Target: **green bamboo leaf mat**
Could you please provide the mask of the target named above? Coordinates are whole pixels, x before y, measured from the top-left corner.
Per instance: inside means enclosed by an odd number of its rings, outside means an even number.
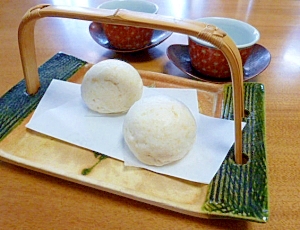
[[[34,95],[30,95],[26,94],[26,84],[24,79],[12,88],[0,98],[0,141],[17,125],[33,111],[37,106],[40,100],[44,94],[50,83],[52,79],[67,80],[78,70],[84,65],[86,64],[86,62],[69,55],[62,53],[58,53],[50,59],[41,66],[40,66],[38,70],[40,77],[40,82],[41,86],[38,92]]]
[[[265,139],[265,96],[264,85],[257,83],[244,83],[245,99],[245,108],[248,115],[245,120],[247,123],[243,131],[243,153],[248,163],[241,165],[234,164],[234,150],[233,146],[210,185],[207,200],[202,210],[218,215],[252,220],[258,222],[266,222],[269,216],[268,205],[267,166]],[[223,119],[233,119],[233,106],[232,89],[231,85],[224,86]]]

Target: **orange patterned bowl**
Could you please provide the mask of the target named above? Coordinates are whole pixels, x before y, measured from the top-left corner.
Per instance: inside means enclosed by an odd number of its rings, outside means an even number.
[[[130,26],[126,26],[107,24],[102,24],[104,32],[107,38],[111,45],[118,49],[131,50],[139,49],[144,47],[148,45],[151,41],[153,33],[153,29],[143,28]],[[107,1],[102,4],[97,8],[104,9],[123,9],[147,13],[153,13],[151,14],[157,13],[158,9],[157,5],[151,2],[139,0],[115,0],[111,1]]]
[[[199,72],[205,75],[216,78],[230,78],[230,69],[227,61],[225,57],[222,52],[211,44],[203,40],[199,39],[195,37],[190,36],[188,37],[189,47],[189,52],[192,66]],[[207,18],[202,18],[197,20],[199,21],[216,26],[227,33],[233,40],[236,44],[240,52],[242,60],[243,66],[251,53],[253,48],[254,44],[256,44],[260,37],[260,34],[258,30],[249,24],[238,20],[228,18],[212,17]]]

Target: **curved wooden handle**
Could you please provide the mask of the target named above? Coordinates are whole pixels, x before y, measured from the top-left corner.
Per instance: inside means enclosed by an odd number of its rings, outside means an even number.
[[[233,85],[234,106],[235,128],[235,162],[242,165],[242,128],[241,124],[244,113],[243,72],[240,54],[235,44],[228,35],[213,25],[205,24],[197,21],[185,19],[178,19],[155,14],[151,14],[138,12],[134,12],[120,9],[115,10],[111,10],[70,6],[54,6],[43,4],[45,5],[38,5],[28,10],[24,16],[19,26],[18,35],[20,52],[23,70],[28,94],[34,94],[38,91],[40,84],[36,59],[34,39],[34,28],[36,20],[46,17],[56,17],[77,19],[112,24],[137,26],[154,29],[165,30],[184,34],[200,38],[211,43],[221,50],[226,58],[230,67]]]

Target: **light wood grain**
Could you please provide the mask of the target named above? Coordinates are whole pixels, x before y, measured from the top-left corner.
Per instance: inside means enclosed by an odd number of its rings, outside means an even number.
[[[268,163],[271,217],[267,224],[247,223],[242,221],[208,220],[186,216],[100,191],[21,168],[4,162],[0,162],[0,227],[6,229],[159,229],[299,229],[300,201],[300,181],[299,177],[300,169],[299,151],[300,147],[300,92],[300,45],[299,41],[300,27],[300,2],[291,0],[283,1],[279,0],[245,1],[236,0],[230,1],[220,0],[205,1],[179,0],[175,2],[171,0],[160,1],[152,0],[160,6],[159,13],[165,15],[194,19],[206,16],[216,16],[231,17],[246,21],[257,27],[261,33],[259,44],[264,45],[271,52],[272,60],[269,68],[252,81],[262,82],[266,89],[266,106]],[[88,32],[89,22],[67,19],[44,19],[36,24],[36,46],[37,62],[39,66],[59,51],[71,54],[92,63],[109,58],[118,58],[127,60],[138,69],[165,73],[187,77],[170,62],[164,53],[169,44],[186,44],[187,40],[185,36],[174,34],[166,41],[157,47],[146,52],[140,57],[133,55],[116,54],[101,47],[92,40]],[[20,21],[27,9],[39,3],[47,3],[52,4],[57,1],[45,0],[29,0],[21,1],[12,0],[0,2],[0,48],[1,72],[0,96],[23,78],[22,69],[18,49],[17,32]],[[75,0],[63,2],[80,6],[95,7],[103,1],[85,1]]]

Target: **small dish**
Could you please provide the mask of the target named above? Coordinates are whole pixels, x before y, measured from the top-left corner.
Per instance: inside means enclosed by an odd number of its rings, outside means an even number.
[[[50,59],[39,68],[41,86],[35,96],[29,97],[24,92],[26,82],[22,80],[5,94],[1,99],[0,118],[1,127],[0,132],[0,160],[55,177],[135,200],[195,217],[208,218],[223,218],[258,222],[263,223],[267,222],[269,218],[268,178],[267,169],[268,165],[265,139],[265,87],[259,83],[245,83],[245,107],[249,112],[249,116],[244,120],[247,124],[243,131],[243,147],[245,151],[244,155],[248,162],[238,167],[234,162],[234,148],[229,151],[220,168],[210,184],[200,184],[160,174],[139,168],[124,170],[124,164],[118,160],[81,147],[77,147],[62,141],[31,131],[26,128],[29,116],[36,107],[53,79],[66,80],[75,83],[80,83],[86,72],[92,65],[83,60],[60,52]],[[232,85],[210,84],[160,73],[139,70],[145,86],[168,88],[191,88],[197,91],[198,100],[201,101],[199,108],[201,112],[206,115],[230,120],[233,116],[233,110]]]
[[[146,46],[142,48],[130,50],[124,49],[119,49],[112,46],[108,40],[103,30],[102,24],[98,23],[92,22],[89,27],[89,30],[90,34],[95,41],[100,45],[105,48],[112,50],[116,52],[128,53],[135,52],[143,50],[152,48],[158,45],[164,41],[169,37],[171,36],[172,32],[167,31],[155,30],[151,39],[151,42]]]
[[[185,73],[195,79],[205,81],[216,83],[224,83],[231,82],[230,78],[219,79],[204,75],[200,73],[192,67],[188,47],[188,45],[183,45],[177,44],[175,45],[168,46],[167,53],[168,58],[174,63],[175,67],[176,66]],[[266,69],[270,63],[271,59],[271,55],[269,51],[264,47],[258,44],[253,46],[253,50],[246,62],[244,66],[244,81],[248,80],[255,77]]]

